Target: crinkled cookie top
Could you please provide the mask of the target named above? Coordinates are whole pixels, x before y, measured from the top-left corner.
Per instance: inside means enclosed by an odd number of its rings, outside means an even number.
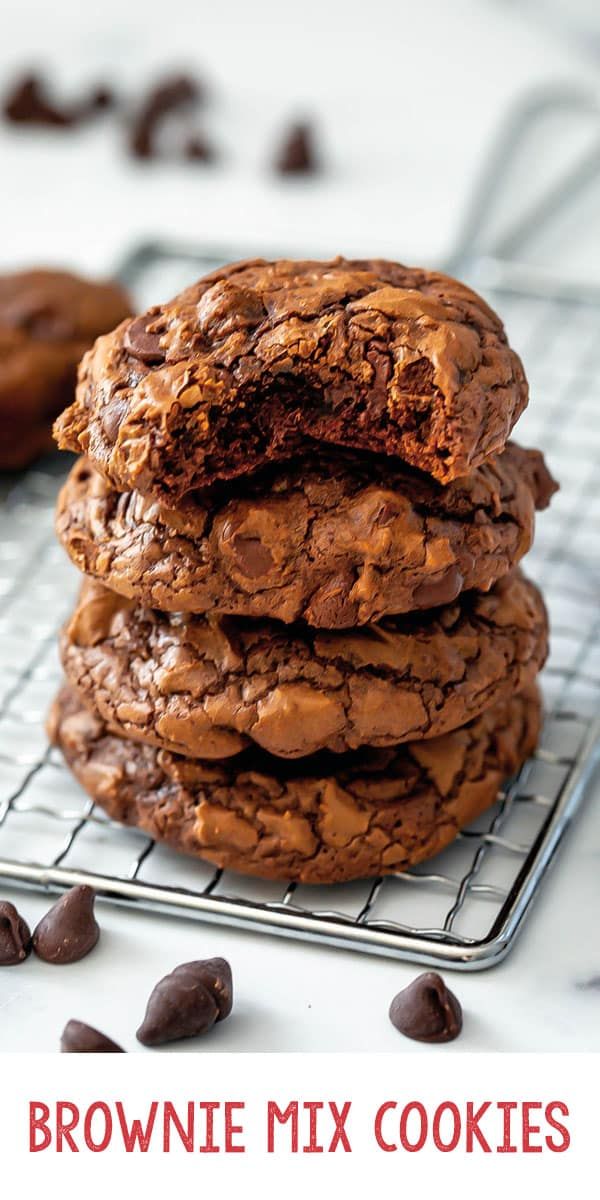
[[[396,455],[444,483],[464,475],[502,447],[528,399],[527,384],[519,358],[509,347],[501,321],[477,294],[450,277],[381,260],[350,261],[340,258],[330,262],[254,261],[233,265],[208,275],[169,302],[121,324],[112,334],[100,338],[82,363],[76,400],[55,423],[59,446],[84,453],[117,488],[177,500],[218,480],[241,476],[271,461],[284,461],[316,441]]]

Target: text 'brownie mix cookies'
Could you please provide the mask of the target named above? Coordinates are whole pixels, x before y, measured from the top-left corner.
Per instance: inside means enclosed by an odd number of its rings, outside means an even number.
[[[130,300],[118,284],[111,282],[93,282],[68,273],[50,270],[31,270],[0,277],[0,469],[21,469],[53,446],[52,424],[61,409],[73,400],[78,362],[97,337],[111,329],[131,313]]]
[[[180,850],[249,874],[322,883],[402,870],[442,849],[462,827],[493,803],[505,777],[515,771],[535,747],[541,715],[535,679],[546,659],[548,631],[543,598],[517,567],[533,541],[535,511],[546,507],[556,486],[539,452],[506,440],[527,401],[526,378],[499,319],[476,294],[448,277],[387,262],[335,260],[331,262],[250,262],[215,271],[171,301],[101,337],[81,361],[76,398],[55,424],[60,446],[82,452],[58,497],[57,533],[72,560],[87,577],[59,647],[67,682],[50,715],[50,734],[86,791],[115,819],[138,826]]]

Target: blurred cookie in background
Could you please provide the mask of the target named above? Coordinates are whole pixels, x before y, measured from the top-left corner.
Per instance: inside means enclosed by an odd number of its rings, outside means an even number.
[[[99,335],[111,330],[132,313],[131,301],[122,287],[114,281],[93,281],[57,270],[35,269],[0,276],[0,470],[17,470],[25,467],[53,446],[51,430],[53,419],[72,400],[79,360]]]

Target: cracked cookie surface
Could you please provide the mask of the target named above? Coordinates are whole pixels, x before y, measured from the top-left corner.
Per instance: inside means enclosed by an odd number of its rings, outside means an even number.
[[[501,455],[491,457],[470,475],[444,487],[392,460],[340,452],[286,464],[208,494],[175,511],[137,493],[120,494],[83,459],[76,463],[58,499],[56,522],[58,536],[77,568],[121,594],[165,611],[217,612],[290,621],[302,619],[312,626],[334,629],[366,624],[386,616],[452,602],[464,589],[487,590],[519,561],[532,545],[535,508],[544,509],[556,487],[540,453],[509,443]]]
[[[281,761],[255,748],[219,763],[188,759],[112,735],[100,719],[83,707],[73,690],[62,689],[49,717],[49,733],[84,789],[115,820],[140,827],[153,838],[222,867],[261,877],[313,883],[328,883],[398,872],[439,852],[455,838],[460,829],[493,804],[506,777],[513,774],[534,749],[540,732],[540,700],[536,687],[499,703],[463,728],[439,738],[383,750],[362,750],[343,757],[324,754],[298,762]]]
[[[64,406],[74,399],[77,364],[98,335],[108,332],[132,312],[129,299],[121,287],[114,282],[94,282],[64,272],[45,270],[32,270],[0,276],[0,469],[20,469],[53,447],[52,422]]]
[[[491,454],[502,449],[529,396],[521,360],[508,345],[502,322],[477,294],[450,277],[381,260],[351,261],[339,258],[329,262],[254,261],[232,265],[206,276],[166,304],[156,306],[97,341],[81,364],[76,400],[55,423],[59,446],[85,454],[119,491],[137,490],[176,505],[189,491],[251,472],[268,462],[287,460],[307,444],[328,443],[397,456],[444,483],[469,473]]]
[[[503,697],[520,691],[534,680],[547,656],[547,619],[542,596],[518,570],[487,593],[468,592],[452,605],[347,631],[312,630],[306,625],[164,613],[141,607],[91,581],[85,582],[75,611],[61,638],[61,657],[66,676],[86,704],[99,713],[113,731],[192,757],[219,758],[235,755],[251,740],[272,754],[293,759],[325,749],[340,753],[366,745],[382,747],[417,738],[430,739],[464,724]]]

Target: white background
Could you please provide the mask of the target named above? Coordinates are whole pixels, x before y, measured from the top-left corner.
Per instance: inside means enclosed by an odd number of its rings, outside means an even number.
[[[65,99],[98,80],[114,82],[130,106],[161,72],[186,65],[200,72],[210,94],[200,124],[221,154],[215,167],[141,164],[127,160],[123,134],[108,120],[80,131],[36,133],[0,126],[2,258],[13,262],[53,260],[104,271],[141,234],[171,233],[216,242],[323,253],[388,252],[407,260],[440,263],[453,247],[471,190],[492,138],[513,102],[527,90],[560,85],[600,93],[600,77],[590,35],[583,53],[577,36],[566,36],[559,16],[539,22],[539,9],[589,20],[592,30],[600,28],[595,0],[418,0],[308,0],[292,5],[275,0],[179,1],[169,6],[162,0],[107,0],[93,6],[76,0],[15,0],[4,6],[0,59],[0,78],[6,80],[26,66],[43,69]],[[305,114],[315,119],[326,169],[321,179],[302,184],[274,179],[268,168],[275,139],[290,118]],[[521,204],[544,164],[577,139],[571,125],[550,137],[525,164],[515,201]],[[570,229],[568,256],[589,271],[593,233],[587,226],[582,246],[577,227]]]
[[[2,257],[5,264],[47,261],[106,272],[141,235],[165,233],[207,242],[322,252],[387,252],[410,261],[441,262],[451,251],[488,144],[515,98],[527,88],[561,82],[598,91],[600,78],[593,60],[552,21],[542,30],[530,11],[537,6],[466,0],[388,0],[305,0],[301,5],[233,0],[221,5],[182,0],[172,5],[106,0],[100,5],[22,1],[5,8],[0,53],[0,80],[28,65],[42,65],[67,93],[108,77],[131,98],[161,69],[196,64],[212,93],[201,123],[223,155],[216,167],[131,163],[123,151],[123,135],[109,119],[80,132],[38,134],[0,126]],[[75,1015],[105,1029],[131,1050],[148,993],[157,978],[182,960],[225,953],[234,967],[238,999],[234,1016],[197,1047],[204,1051],[401,1049],[422,1054],[422,1046],[403,1042],[387,1022],[388,1002],[416,972],[409,966],[162,918],[132,916],[105,905],[98,909],[104,935],[98,950],[83,963],[61,971],[34,961],[0,975],[0,1047],[15,1050],[52,1050],[67,1019]],[[588,804],[511,959],[490,973],[456,977],[453,984],[466,1009],[462,1041],[442,1050],[450,1060],[459,1050],[596,1049],[600,1045],[598,1011],[600,964],[597,888],[600,834],[596,811]],[[327,169],[321,178],[304,182],[276,181],[267,169],[276,132],[299,112],[315,117]],[[585,220],[568,229],[553,263],[574,274],[597,271],[597,229]],[[2,890],[35,922],[47,905],[45,898]],[[569,136],[544,147],[544,161],[568,150]],[[530,188],[538,169],[529,163],[521,187]]]

